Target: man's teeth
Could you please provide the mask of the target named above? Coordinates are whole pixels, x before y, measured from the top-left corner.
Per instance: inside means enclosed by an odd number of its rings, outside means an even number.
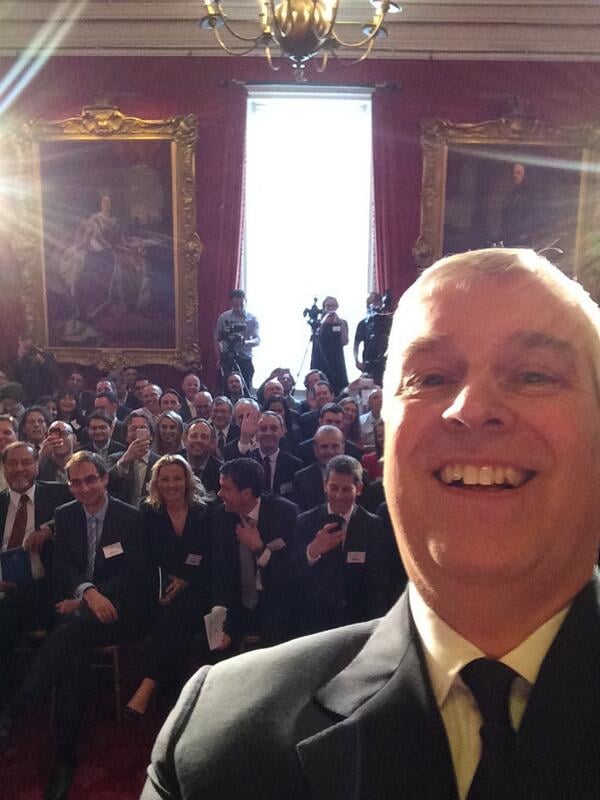
[[[455,482],[461,482],[465,485],[471,486],[480,485],[484,486],[501,485],[507,485],[513,487],[519,487],[525,482],[528,476],[528,472],[511,467],[460,465],[456,464],[444,467],[439,474],[443,483],[449,485]]]

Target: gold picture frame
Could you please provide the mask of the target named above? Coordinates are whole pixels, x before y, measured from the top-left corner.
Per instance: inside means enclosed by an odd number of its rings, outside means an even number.
[[[114,369],[125,365],[162,364],[184,369],[201,364],[197,325],[198,307],[197,276],[202,247],[196,228],[195,152],[197,140],[197,124],[194,115],[147,120],[125,115],[115,107],[88,107],[79,116],[57,121],[34,120],[20,126],[11,138],[15,150],[19,192],[15,249],[22,273],[24,312],[28,331],[37,343],[52,350],[58,361]]]
[[[421,141],[423,157],[420,231],[413,253],[418,269],[424,269],[443,255],[498,244],[529,247],[544,252],[568,274],[579,275],[588,259],[584,251],[587,239],[586,229],[590,215],[589,168],[594,159],[595,132],[588,126],[560,126],[524,117],[473,123],[454,123],[444,120],[423,120]]]

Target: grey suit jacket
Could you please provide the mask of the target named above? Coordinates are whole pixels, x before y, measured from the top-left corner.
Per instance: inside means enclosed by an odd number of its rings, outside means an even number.
[[[457,800],[456,784],[446,734],[430,685],[405,594],[381,621],[363,623],[301,639],[268,650],[256,651],[202,670],[190,680],[157,739],[142,800],[185,798],[203,800],[260,800]],[[517,736],[514,785],[509,800],[596,800],[600,795],[600,593],[597,578],[580,593],[542,665]]]

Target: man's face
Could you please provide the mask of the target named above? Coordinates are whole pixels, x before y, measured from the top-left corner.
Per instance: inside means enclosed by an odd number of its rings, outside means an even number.
[[[162,411],[170,410],[178,412],[180,408],[180,402],[176,395],[170,393],[166,393],[161,396],[160,401],[160,406]]]
[[[148,440],[150,439],[150,428],[147,421],[141,417],[133,417],[129,422],[127,426],[127,442],[130,444],[139,438],[144,438]],[[143,431],[143,437],[138,434],[138,430]]]
[[[203,419],[209,419],[212,406],[212,396],[206,390],[198,393],[194,396],[193,402],[196,414]]]
[[[252,403],[244,401],[236,402],[233,414],[235,423],[241,427],[244,417],[252,411],[254,407]]]
[[[67,383],[67,388],[71,390],[78,394],[83,390],[84,386],[84,379],[82,374],[75,372],[69,376]]]
[[[519,185],[523,182],[525,175],[525,166],[520,163],[516,163],[513,167],[513,182],[515,185]]]
[[[159,436],[165,444],[171,444],[177,441],[180,433],[179,428],[176,422],[167,418],[159,420],[158,427]]]
[[[334,398],[332,393],[326,384],[320,384],[315,387],[314,395],[317,407],[320,408],[327,403],[332,402]]]
[[[344,416],[343,412],[326,411],[321,417],[320,422],[321,425],[333,425],[341,430],[344,420]]]
[[[241,297],[235,297],[231,299],[231,308],[236,312],[241,313],[244,309],[245,300]]]
[[[230,394],[236,395],[241,393],[242,389],[242,384],[239,375],[232,373],[227,378],[227,389]]]
[[[134,387],[137,377],[137,370],[133,368],[128,368],[123,372],[125,382],[128,387]]]
[[[91,419],[88,423],[88,430],[89,438],[96,447],[104,447],[109,441],[111,434],[111,426],[102,420],[98,419]]]
[[[35,444],[40,444],[43,440],[47,430],[47,425],[44,417],[40,412],[34,411],[28,414],[24,423],[23,429],[27,440]]]
[[[246,489],[240,490],[234,482],[229,477],[220,476],[220,488],[217,495],[222,499],[226,511],[232,513],[244,513],[251,503],[252,493],[250,489]]]
[[[343,454],[344,450],[344,443],[342,431],[322,432],[318,431],[314,438],[314,450],[317,461],[320,465],[324,467],[330,459],[337,455]]]
[[[287,373],[283,373],[280,377],[280,382],[284,391],[284,394],[287,395],[293,390],[295,383],[292,376],[289,372]]]
[[[16,434],[10,422],[6,421],[0,421],[0,453],[2,453],[8,444],[17,440]]]
[[[188,374],[184,379],[182,384],[182,388],[185,395],[188,400],[193,401],[195,395],[199,392],[200,388],[200,381],[198,377],[192,374]]]
[[[158,414],[160,411],[160,406],[159,401],[160,393],[157,387],[153,385],[147,385],[142,391],[142,401],[145,407],[153,414]]]
[[[280,417],[271,415],[263,415],[259,421],[256,436],[256,440],[261,451],[266,455],[270,455],[278,449],[280,440],[283,434]]]
[[[275,396],[282,396],[284,393],[283,387],[280,381],[272,380],[265,384],[264,391],[264,395],[265,401]]]
[[[362,492],[362,483],[355,483],[353,475],[340,474],[332,470],[324,484],[325,495],[333,513],[342,515],[348,513],[356,501],[357,496]]]
[[[381,413],[382,404],[383,400],[383,394],[381,389],[377,389],[372,392],[369,396],[368,402],[369,408],[372,413],[374,417],[378,418]]]
[[[108,481],[108,474],[100,477],[94,464],[89,462],[80,462],[71,466],[69,470],[69,487],[71,492],[75,499],[81,503],[86,510],[91,513],[95,513],[103,504],[107,495],[106,489]]]
[[[58,421],[51,424],[48,430],[47,438],[54,440],[56,444],[52,452],[54,455],[63,456],[69,455],[73,452],[74,436],[72,430],[68,424],[60,421]]]
[[[24,493],[32,486],[36,479],[38,474],[38,463],[28,446],[14,448],[8,455],[4,467],[5,478],[10,488],[15,492]]]
[[[597,558],[600,505],[600,415],[591,367],[593,363],[589,332],[579,317],[531,276],[515,275],[501,279],[482,278],[466,291],[447,286],[405,311],[404,328],[393,333],[385,381],[386,461],[384,490],[409,576],[431,592],[467,592],[469,584],[502,587],[555,596],[556,586],[579,587]]]
[[[228,426],[232,415],[232,410],[230,406],[224,403],[218,403],[213,405],[211,416],[212,421],[216,429],[221,430]]]
[[[307,373],[305,383],[306,381],[307,391],[310,391],[315,384],[322,379],[318,371],[312,371],[312,372]]]
[[[149,381],[146,379],[136,379],[134,386],[134,393],[142,402],[142,393],[146,386],[149,386]]]
[[[108,391],[113,392],[115,391],[115,387],[111,380],[101,379],[103,380],[98,381],[96,385],[96,393],[98,394],[104,391]]]
[[[103,397],[96,397],[94,401],[94,408],[100,410],[104,411],[107,415],[114,419],[117,409],[117,405],[110,402],[109,398]]]
[[[207,454],[210,454],[211,449],[212,435],[208,425],[204,423],[196,423],[188,427],[185,441],[187,453],[194,457],[202,457]]]

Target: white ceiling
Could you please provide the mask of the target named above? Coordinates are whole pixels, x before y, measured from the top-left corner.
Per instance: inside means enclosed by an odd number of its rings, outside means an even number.
[[[400,0],[404,12],[387,18],[388,38],[376,45],[373,56],[382,58],[457,59],[600,60],[600,0],[499,0]],[[196,24],[203,12],[203,0],[0,0],[0,55],[16,55],[34,41],[37,49],[53,51],[61,55],[222,55],[211,32],[202,31]],[[258,0],[223,0],[223,6],[231,22],[243,35],[258,33]],[[346,21],[367,22],[373,12],[368,0],[341,0],[344,39],[354,39],[360,37],[360,26],[352,26]]]

